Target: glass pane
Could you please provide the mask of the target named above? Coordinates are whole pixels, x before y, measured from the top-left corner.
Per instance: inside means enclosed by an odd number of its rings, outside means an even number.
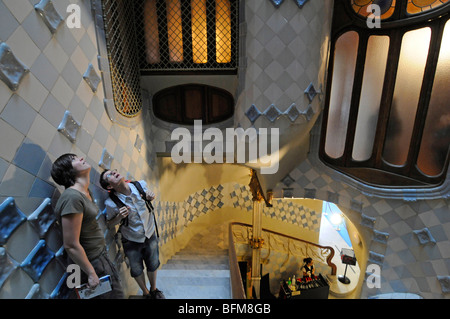
[[[351,31],[340,36],[336,43],[331,91],[325,147],[325,151],[331,158],[338,158],[342,156],[344,152],[345,142],[347,130],[354,76],[357,54],[359,37],[356,31]]]
[[[156,6],[156,0],[147,0],[144,5],[144,22],[145,34],[146,54],[146,58],[148,63],[153,64],[160,62],[159,43],[159,37],[158,22]]]
[[[362,89],[355,135],[353,151],[353,159],[359,161],[367,160],[371,157],[375,136],[380,106],[383,87],[389,46],[389,36],[370,36],[368,43]]]
[[[364,17],[368,17],[373,12],[370,10],[368,10],[369,6],[373,4],[379,6],[381,11],[381,20],[391,17],[395,10],[396,0],[385,0],[381,1],[373,0],[351,0],[351,4],[354,11],[358,14]]]
[[[429,48],[431,33],[430,27],[407,32],[403,37],[397,76],[387,131],[383,154],[384,159],[390,163],[396,165],[404,165],[408,155],[418,104]]]
[[[166,0],[167,16],[168,39],[169,43],[169,50],[170,62],[183,62],[183,47],[181,6],[180,0]]]
[[[218,63],[227,63],[231,62],[231,7],[230,0],[216,0],[216,58]]]
[[[407,8],[407,12],[410,14],[416,14],[430,10],[440,6],[448,2],[448,0],[408,0]]]
[[[208,59],[207,40],[207,33],[206,0],[191,0],[192,32],[192,43],[193,57],[194,63],[200,64],[207,63]]]
[[[422,139],[418,162],[419,169],[426,174],[433,176],[439,175],[443,170],[448,151],[450,144],[450,106],[449,108],[450,95],[450,21],[447,21],[441,44],[441,48],[430,102],[425,126]]]

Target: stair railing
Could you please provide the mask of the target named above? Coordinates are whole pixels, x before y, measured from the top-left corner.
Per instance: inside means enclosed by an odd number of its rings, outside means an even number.
[[[324,246],[266,229],[262,229],[263,244],[263,248],[267,249],[268,253],[266,258],[269,258],[271,250],[276,250],[286,252],[288,257],[285,262],[289,261],[289,256],[297,256],[310,257],[317,261],[328,265],[331,269],[330,275],[336,276],[337,266],[331,261],[335,254],[335,250],[330,246]],[[250,247],[250,241],[252,238],[252,226],[247,224],[236,222],[232,222],[229,227],[229,248],[232,296],[233,299],[245,299],[245,293],[237,259],[235,244],[248,244]]]
[[[233,232],[232,228],[234,223],[230,223],[229,230],[229,255],[230,271],[230,275],[231,291],[232,299],[246,299],[246,295],[239,267],[235,248]]]

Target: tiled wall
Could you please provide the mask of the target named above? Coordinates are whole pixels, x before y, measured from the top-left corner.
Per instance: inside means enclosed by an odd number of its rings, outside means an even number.
[[[104,106],[104,92],[98,60],[98,44],[90,0],[57,0],[52,2],[59,15],[64,19],[69,15],[67,8],[70,3],[80,7],[81,28],[69,28],[65,21],[60,21],[54,34],[34,6],[48,4],[48,1],[30,0],[1,0],[0,5],[0,43],[5,48],[9,48],[13,55],[27,69],[16,91],[11,90],[4,81],[0,81],[0,202],[5,206],[0,209],[0,233],[3,237],[0,246],[0,298],[43,298],[65,293],[59,287],[65,269],[60,256],[62,241],[54,220],[50,218],[52,207],[63,188],[56,186],[50,175],[51,164],[59,156],[69,151],[85,157],[92,166],[91,176],[92,190],[98,205],[102,209],[105,193],[98,185],[99,173],[106,167],[116,168],[130,178],[143,179],[158,193],[158,184],[155,178],[154,155],[151,141],[148,137],[146,114],[142,114],[137,125],[129,128],[118,125],[110,120]],[[126,265],[121,263],[121,256],[116,254],[116,245],[112,244],[114,239],[107,231],[106,236],[111,257],[124,266],[122,271],[127,272]],[[75,122],[63,122],[68,111]],[[88,77],[95,83],[92,87],[84,77]],[[53,199],[50,205],[43,203],[47,198]],[[49,21],[50,25],[58,21],[54,19]],[[97,90],[93,89],[99,79]],[[46,223],[51,226],[43,228]],[[100,224],[103,218],[99,215]]]
[[[155,208],[160,219],[158,223],[160,230],[160,238],[162,245],[174,238],[199,217],[213,213],[222,208],[231,208],[237,210],[242,216],[246,215],[251,217],[253,210],[253,203],[251,190],[248,185],[243,185],[235,183],[224,183],[206,188],[189,195],[183,202],[169,202],[163,201],[158,203],[157,207]],[[317,211],[305,204],[293,203],[287,200],[277,199],[273,203],[273,207],[269,208],[265,207],[263,211],[263,216],[278,222],[296,226],[312,233],[318,236],[320,231],[321,215],[321,211]]]
[[[279,128],[281,133],[290,131],[293,125],[304,124],[310,121],[321,110],[320,95],[324,86],[332,8],[332,1],[297,1],[293,0],[279,1],[266,1],[262,6],[259,0],[247,0],[245,4],[245,48],[246,52],[245,61],[246,72],[243,80],[244,86],[237,104],[235,120],[237,124],[245,128],[253,126],[257,128],[275,126]]]

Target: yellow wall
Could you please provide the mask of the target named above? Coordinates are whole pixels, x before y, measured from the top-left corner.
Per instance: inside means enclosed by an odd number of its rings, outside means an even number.
[[[248,185],[250,178],[250,169],[241,165],[231,164],[210,164],[206,165],[202,164],[174,164],[170,157],[159,157],[158,160],[160,189],[161,201],[167,201],[180,202],[185,200],[189,195],[194,193],[199,190],[211,187],[212,186],[232,182],[245,185]]]

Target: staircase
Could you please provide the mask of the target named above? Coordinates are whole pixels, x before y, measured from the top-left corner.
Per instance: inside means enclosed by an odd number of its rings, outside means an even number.
[[[206,233],[198,234],[193,237],[184,249],[180,251],[158,270],[157,278],[158,288],[163,292],[167,299],[231,299],[230,275],[228,251],[220,237],[219,233],[212,231]]]

